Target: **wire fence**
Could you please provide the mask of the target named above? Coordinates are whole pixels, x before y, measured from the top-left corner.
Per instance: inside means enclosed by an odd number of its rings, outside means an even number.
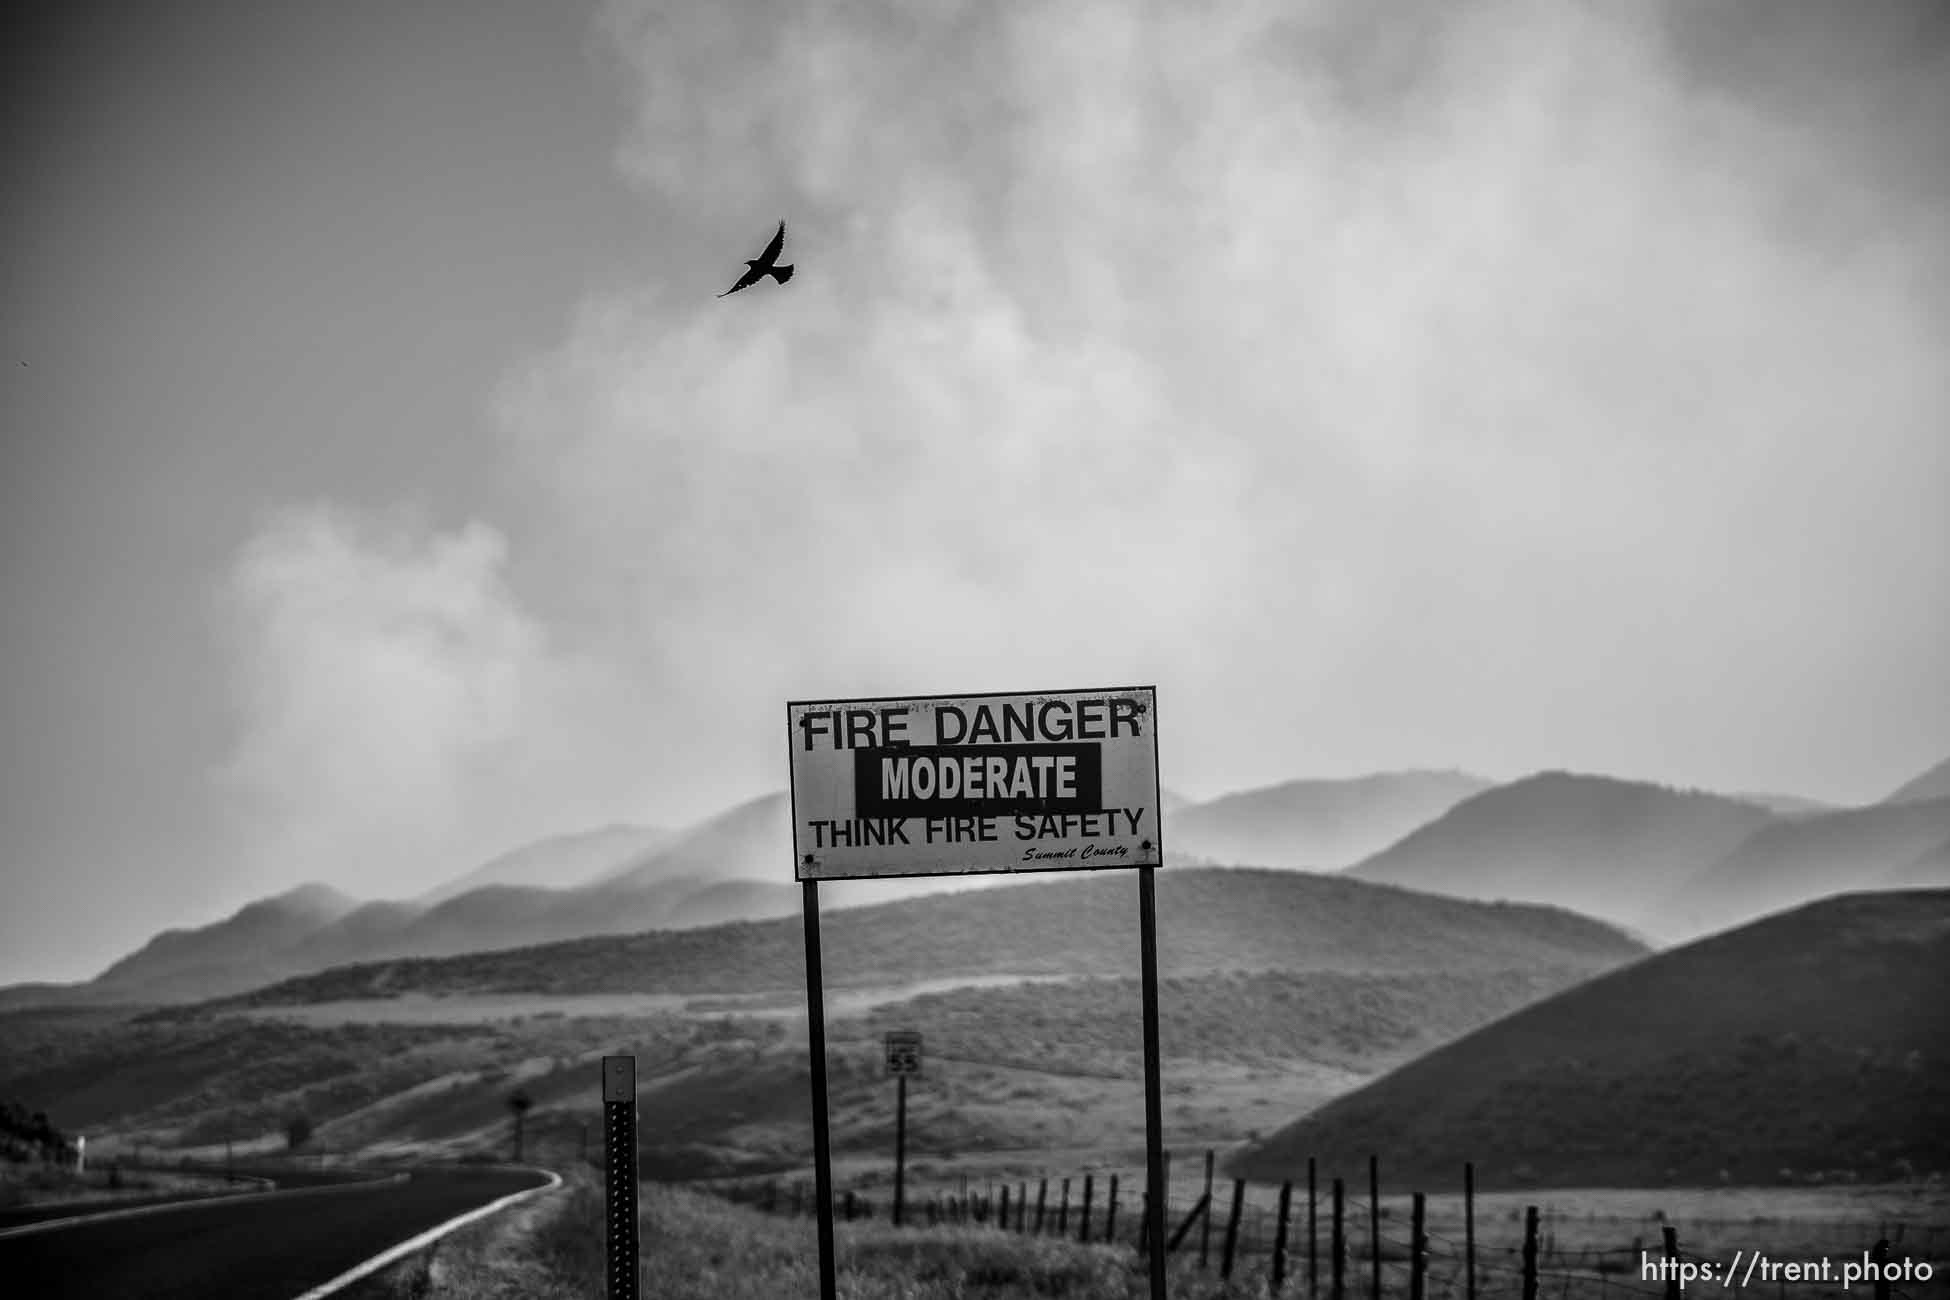
[[[1227,1182],[1194,1197],[1166,1196],[1164,1225],[1169,1252],[1236,1283],[1263,1284],[1266,1294],[1303,1294],[1318,1300],[1627,1300],[1635,1295],[1679,1300],[1685,1290],[1731,1290],[1737,1283],[1755,1299],[1844,1295],[1860,1300],[1917,1300],[1942,1293],[1947,1272],[1902,1275],[1902,1284],[1859,1279],[1846,1291],[1839,1271],[1845,1261],[1936,1260],[1950,1233],[1945,1223],[1799,1217],[1689,1220],[1684,1232],[1661,1212],[1638,1219],[1533,1205],[1514,1213],[1481,1213],[1466,1199],[1462,1225],[1430,1226],[1419,1194],[1405,1222],[1401,1205],[1348,1194],[1343,1184],[1336,1199],[1286,1184],[1277,1207],[1248,1201],[1243,1182]],[[1133,1175],[1094,1173],[1063,1178],[956,1180],[953,1184],[909,1183],[900,1201],[903,1226],[956,1225],[1144,1250],[1146,1226],[1141,1170]],[[772,1214],[812,1216],[818,1207],[810,1180],[771,1180],[717,1184],[715,1193]],[[892,1222],[895,1195],[884,1185],[835,1191],[833,1217],[840,1222]],[[1726,1275],[1754,1245],[1766,1249],[1774,1263],[1757,1278]],[[1813,1251],[1810,1242],[1830,1244],[1832,1251]]]

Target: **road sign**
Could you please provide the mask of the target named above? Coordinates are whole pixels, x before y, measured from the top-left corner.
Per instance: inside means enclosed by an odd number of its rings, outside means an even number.
[[[1133,687],[1041,693],[791,702],[787,705],[796,876],[798,880],[1143,867],[1162,865],[1154,687]]]
[[[922,1035],[917,1031],[891,1031],[884,1036],[886,1072],[889,1076],[919,1075],[922,1067]]]
[[[1146,1126],[1147,1206],[1165,1205],[1154,871],[1162,862],[1154,687],[1107,690],[788,702],[795,875],[802,887],[812,1095],[819,1296],[837,1300],[818,882],[824,879],[1137,867]],[[921,1068],[920,1035],[913,1034],[911,1051],[889,1034],[886,1067],[897,1083],[895,1222],[902,1217],[906,1079]],[[1145,1232],[1151,1300],[1166,1300],[1164,1213],[1149,1215]]]

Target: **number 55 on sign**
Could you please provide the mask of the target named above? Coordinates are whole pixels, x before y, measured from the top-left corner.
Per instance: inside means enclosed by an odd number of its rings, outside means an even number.
[[[922,1054],[922,1037],[920,1033],[911,1031],[895,1031],[885,1034],[886,1073],[891,1076],[917,1075],[921,1072]]]

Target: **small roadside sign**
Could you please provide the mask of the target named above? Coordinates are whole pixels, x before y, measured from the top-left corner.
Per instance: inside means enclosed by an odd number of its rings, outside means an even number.
[[[886,1072],[889,1076],[919,1075],[922,1067],[922,1035],[915,1031],[891,1031],[884,1036]]]

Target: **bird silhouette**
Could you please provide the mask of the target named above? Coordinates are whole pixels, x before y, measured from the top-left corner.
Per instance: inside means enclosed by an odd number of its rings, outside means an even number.
[[[781,253],[786,224],[781,220],[776,233],[759,258],[745,261],[747,270],[731,288],[716,296],[721,298],[754,285],[769,274],[782,285],[791,278],[795,267],[791,265],[776,265],[776,260]]]

